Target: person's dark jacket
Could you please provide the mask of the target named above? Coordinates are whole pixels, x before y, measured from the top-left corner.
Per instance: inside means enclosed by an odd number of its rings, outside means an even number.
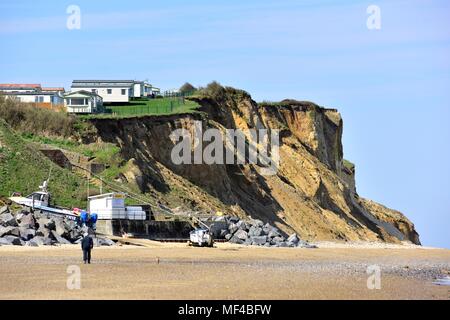
[[[82,250],[90,250],[92,249],[94,245],[93,240],[90,236],[85,236],[82,240],[81,242],[81,246]]]

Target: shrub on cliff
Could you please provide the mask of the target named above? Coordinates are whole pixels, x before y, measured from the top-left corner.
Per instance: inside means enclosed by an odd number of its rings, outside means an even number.
[[[200,93],[213,99],[217,101],[221,101],[225,99],[226,97],[226,92],[224,87],[220,85],[217,81],[213,81],[206,86],[206,88],[201,88]]]
[[[82,135],[87,129],[86,124],[82,123],[75,117],[63,112],[59,112],[35,107],[31,105],[0,96],[0,118],[4,119],[14,130],[21,132],[29,133],[46,136],[47,135],[65,137]]]
[[[204,88],[199,88],[199,94],[206,96],[217,101],[223,101],[229,98],[251,98],[249,94],[245,90],[236,89],[232,87],[224,87],[216,81],[214,81],[210,83]]]
[[[181,86],[180,89],[179,89],[181,93],[186,94],[191,94],[197,90],[193,85],[188,82],[187,82]]]

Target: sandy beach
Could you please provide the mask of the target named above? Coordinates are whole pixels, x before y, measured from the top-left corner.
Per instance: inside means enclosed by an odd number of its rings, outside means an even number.
[[[325,243],[318,249],[250,248],[227,244],[217,244],[215,248],[192,248],[180,243],[172,244],[148,242],[146,247],[130,246],[100,247],[93,250],[93,262],[90,266],[81,264],[81,252],[78,246],[42,247],[35,248],[10,246],[0,246],[0,299],[450,299],[450,287],[433,285],[434,279],[450,274],[450,250],[401,246],[335,245]],[[381,273],[381,289],[368,289],[367,282],[368,278],[367,267],[373,265],[379,266]],[[79,266],[81,274],[80,289],[67,289],[70,266]]]

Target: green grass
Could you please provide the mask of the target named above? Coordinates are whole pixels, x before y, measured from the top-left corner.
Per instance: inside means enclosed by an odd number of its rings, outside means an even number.
[[[110,143],[100,143],[84,144],[80,142],[57,137],[47,137],[36,135],[29,133],[25,132],[21,134],[21,135],[24,140],[28,142],[32,142],[51,146],[81,154],[87,157],[95,157],[97,162],[109,164],[120,151],[120,148],[114,144]]]
[[[196,102],[185,99],[177,98],[163,98],[159,99],[142,99],[131,101],[130,103],[114,104],[105,105],[106,113],[100,114],[82,116],[80,117],[88,119],[99,118],[121,118],[152,115],[167,115],[194,112],[199,106]]]
[[[344,167],[345,167],[351,171],[353,171],[355,168],[355,164],[349,161],[350,160],[343,159],[343,161]]]
[[[50,168],[51,170],[49,189],[57,205],[68,207],[76,206],[81,207],[85,207],[86,203],[86,190],[87,184],[86,180],[79,177],[71,172],[56,165],[40,153],[39,150],[28,143],[18,135],[14,133],[6,122],[0,119],[0,143],[2,147],[0,151],[0,195],[7,197],[13,192],[20,192],[25,196],[38,189],[39,185],[49,177]]]

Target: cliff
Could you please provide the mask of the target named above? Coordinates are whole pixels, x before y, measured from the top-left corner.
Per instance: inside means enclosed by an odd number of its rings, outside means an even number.
[[[118,145],[123,161],[122,170],[116,179],[136,187],[142,192],[171,207],[178,205],[192,209],[207,211],[221,211],[243,217],[249,216],[273,223],[286,233],[295,231],[305,240],[385,241],[390,242],[410,241],[420,245],[419,237],[412,223],[402,214],[371,201],[359,197],[356,191],[354,177],[354,166],[343,159],[342,135],[343,122],[337,110],[323,108],[309,102],[286,100],[276,104],[256,104],[246,92],[229,88],[222,88],[219,94],[194,98],[201,106],[200,112],[196,113],[156,117],[152,116],[122,119],[91,119],[100,141]],[[171,133],[177,129],[184,129],[193,137],[196,121],[200,121],[203,131],[209,128],[228,129],[280,129],[280,164],[276,175],[262,175],[255,164],[174,164],[171,159],[172,148],[178,143],[171,138]]]

